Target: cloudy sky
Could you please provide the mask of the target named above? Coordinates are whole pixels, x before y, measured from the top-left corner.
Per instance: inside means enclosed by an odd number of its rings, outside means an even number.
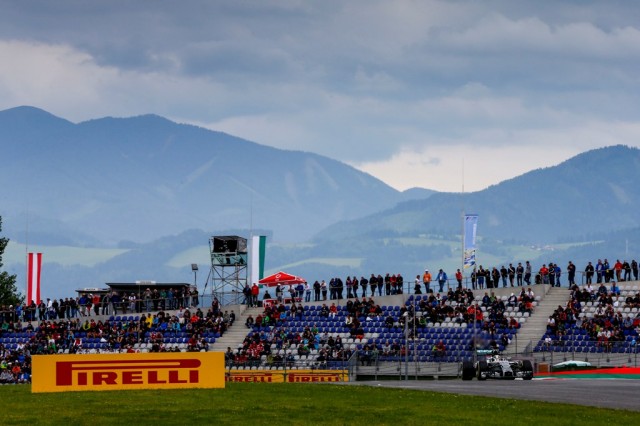
[[[400,190],[417,186],[447,191],[475,191],[539,167],[554,165],[585,150],[615,144],[640,145],[640,3],[633,1],[465,1],[422,1],[194,0],[170,1],[0,0],[0,110],[20,105],[34,105],[75,122],[106,116],[127,116],[154,113],[179,122],[192,123],[279,148],[310,151],[341,160],[374,175]]]

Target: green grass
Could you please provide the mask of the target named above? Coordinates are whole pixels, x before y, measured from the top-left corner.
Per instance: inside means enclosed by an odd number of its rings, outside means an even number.
[[[319,424],[378,425],[437,424],[460,425],[528,425],[532,424],[567,425],[638,424],[638,412],[518,400],[456,395],[443,393],[375,387],[308,384],[286,384],[228,383],[225,390],[185,390],[82,392],[43,394],[31,394],[29,386],[0,386],[0,399],[3,403],[3,412],[0,416],[0,424],[63,424],[67,425],[148,424],[230,424],[249,425],[256,424],[285,425]]]
[[[166,264],[166,266],[174,268],[181,268],[192,263],[196,263],[202,265],[208,265],[211,261],[209,247],[206,243],[199,246],[190,248],[181,252],[175,254]]]
[[[129,251],[128,249],[106,248],[89,248],[65,246],[43,246],[29,245],[29,252],[42,252],[46,262],[57,263],[64,266],[79,265],[91,267],[99,263],[107,261],[116,256]],[[15,263],[26,263],[25,245],[20,243],[15,243],[10,241],[5,252],[4,261],[7,265]]]

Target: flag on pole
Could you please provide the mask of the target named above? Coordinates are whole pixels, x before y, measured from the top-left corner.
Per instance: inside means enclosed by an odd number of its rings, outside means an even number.
[[[264,264],[265,260],[266,240],[266,236],[253,236],[251,250],[252,250],[251,257],[251,278],[252,282],[256,283],[264,277]]]
[[[27,292],[27,296],[26,303],[29,304],[33,301],[37,304],[39,304],[41,300],[40,291],[42,258],[42,253],[28,253],[28,269]]]
[[[476,265],[476,235],[478,216],[477,214],[466,214],[464,220],[464,244],[463,265],[465,269]]]

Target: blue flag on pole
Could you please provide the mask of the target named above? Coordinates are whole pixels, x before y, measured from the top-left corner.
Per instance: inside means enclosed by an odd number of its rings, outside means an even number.
[[[463,260],[463,265],[465,269],[476,265],[476,235],[478,216],[477,214],[466,214],[464,220],[464,241],[463,245],[464,249]]]

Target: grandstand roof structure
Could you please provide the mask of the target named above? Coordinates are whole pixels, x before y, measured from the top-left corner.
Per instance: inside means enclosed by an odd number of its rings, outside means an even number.
[[[192,286],[192,284],[186,283],[162,283],[154,281],[135,281],[137,282],[125,283],[104,283],[109,287],[111,291],[130,293],[132,292],[135,293],[146,290],[147,287],[152,289],[157,288],[158,290],[163,289],[175,288],[190,287]]]

